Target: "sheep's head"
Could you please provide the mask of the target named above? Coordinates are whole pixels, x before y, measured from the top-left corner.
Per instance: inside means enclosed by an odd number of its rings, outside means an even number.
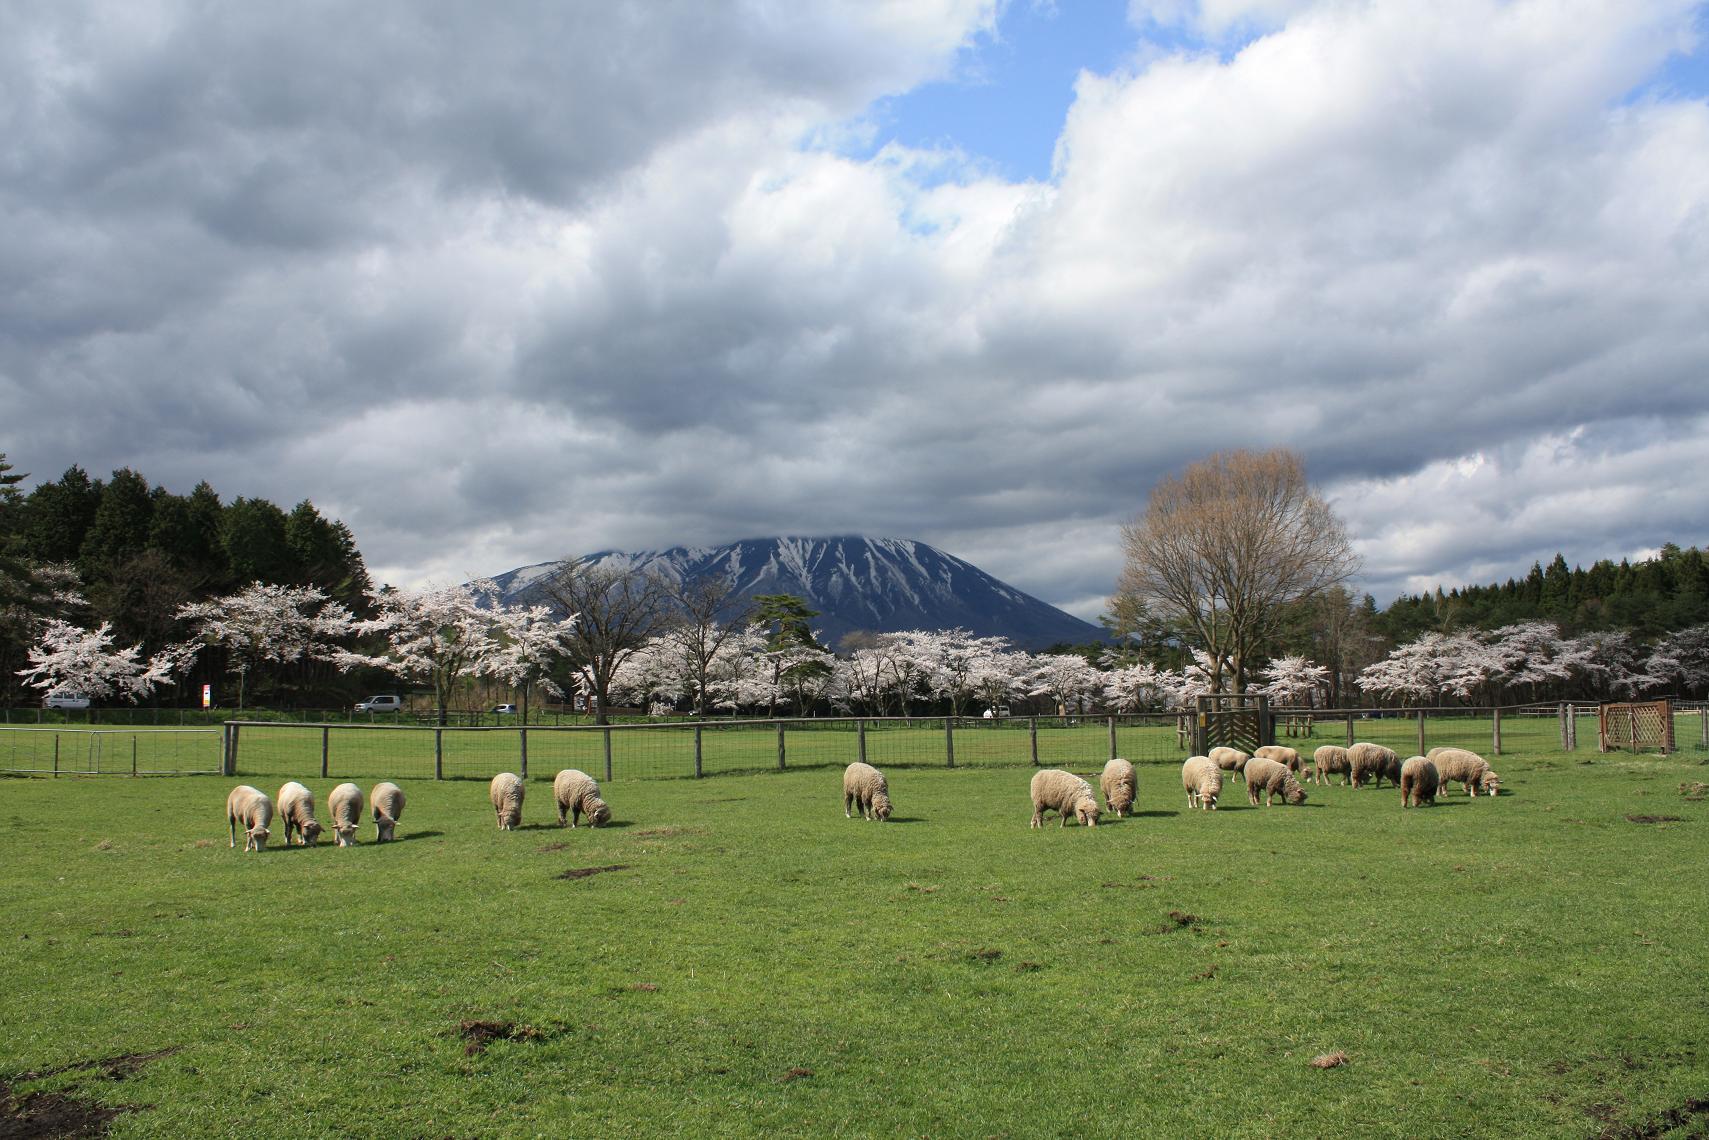
[[[887,821],[892,813],[892,805],[886,794],[882,792],[874,793],[871,804],[871,808],[874,818],[881,822]]]
[[[384,814],[380,814],[375,816],[376,834],[376,842],[385,842],[392,841],[395,837],[396,820]]]
[[[318,838],[322,831],[322,827],[317,820],[310,819],[301,826],[301,844],[312,847],[316,845]]]
[[[498,813],[498,827],[503,830],[514,830],[520,821],[520,808],[500,809]]]
[[[257,851],[263,851],[270,835],[269,829],[264,826],[258,825],[246,830],[246,849],[252,848]]]
[[[607,803],[601,799],[595,798],[592,802],[592,807],[587,813],[590,824],[595,827],[600,827],[611,820],[611,812]]]
[[[1307,794],[1303,786],[1291,776],[1285,780],[1283,787],[1283,794],[1285,802],[1292,805],[1298,805],[1304,803],[1307,798]]]
[[[1499,776],[1493,771],[1486,771],[1479,782],[1480,789],[1485,795],[1495,796],[1499,793],[1500,785]]]
[[[1081,799],[1075,806],[1076,821],[1085,826],[1096,827],[1100,813],[1095,801],[1088,799]]]
[[[334,825],[337,847],[348,847],[356,845],[356,824],[352,822],[336,821]]]
[[[1217,801],[1219,797],[1219,789],[1202,789],[1200,793],[1201,806],[1210,810],[1215,810],[1217,806]]]

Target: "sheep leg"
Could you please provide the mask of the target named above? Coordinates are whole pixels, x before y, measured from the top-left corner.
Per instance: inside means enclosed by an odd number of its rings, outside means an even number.
[[[1043,809],[1035,804],[1035,809],[1031,818],[1030,827],[1035,828],[1042,828]]]
[[[852,793],[845,793],[844,799],[845,801],[845,818],[853,818],[852,813],[852,809],[855,797]]]
[[[230,847],[235,848],[236,816],[228,816],[228,822],[230,830]]]

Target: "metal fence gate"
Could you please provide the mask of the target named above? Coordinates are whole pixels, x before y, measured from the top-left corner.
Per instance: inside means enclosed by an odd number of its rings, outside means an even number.
[[[1275,743],[1274,724],[1267,696],[1259,694],[1212,694],[1198,697],[1194,741],[1194,754],[1205,755],[1214,747],[1227,746],[1251,754],[1259,747]]]
[[[1675,750],[1673,714],[1670,701],[1662,701],[1602,704],[1599,708],[1599,751],[1606,752],[1615,750],[1654,751],[1670,754]]]

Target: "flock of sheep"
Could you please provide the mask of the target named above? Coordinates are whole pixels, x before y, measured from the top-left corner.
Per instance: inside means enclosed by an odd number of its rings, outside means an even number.
[[[1225,770],[1244,779],[1250,804],[1270,806],[1278,793],[1286,804],[1301,804],[1308,797],[1300,779],[1325,785],[1334,774],[1356,789],[1368,781],[1379,787],[1385,778],[1402,791],[1403,808],[1429,803],[1453,781],[1460,781],[1468,795],[1497,795],[1500,779],[1481,756],[1461,748],[1443,747],[1401,761],[1392,749],[1362,742],[1349,747],[1319,747],[1308,766],[1294,748],[1269,744],[1249,754],[1226,746],[1185,760],[1181,776],[1190,809],[1214,810],[1221,795]],[[1088,781],[1061,769],[1041,770],[1031,777],[1032,827],[1041,827],[1048,812],[1056,812],[1063,827],[1071,817],[1084,826],[1096,826],[1102,810],[1121,818],[1131,812],[1137,796],[1137,773],[1131,761],[1110,759],[1099,777],[1105,807],[1101,809]],[[583,818],[597,828],[612,818],[595,780],[583,771],[568,769],[558,772],[552,785],[560,825],[577,826]],[[844,816],[884,822],[893,814],[887,780],[882,771],[861,761],[847,766],[843,781]],[[227,810],[232,848],[241,825],[245,836],[244,851],[263,851],[272,831],[275,802],[255,787],[240,785],[228,795]],[[292,780],[281,787],[277,805],[286,844],[315,845],[323,829],[316,817],[314,796],[305,785]],[[365,802],[361,788],[349,782],[334,787],[326,802],[338,846],[353,846]],[[513,830],[520,824],[526,784],[518,775],[506,772],[493,777],[488,790],[499,830]],[[366,799],[376,828],[375,842],[392,840],[406,800],[396,783],[376,783]]]

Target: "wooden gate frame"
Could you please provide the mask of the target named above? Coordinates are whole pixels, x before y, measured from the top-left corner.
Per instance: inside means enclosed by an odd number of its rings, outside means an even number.
[[[1193,750],[1196,755],[1206,755],[1209,750],[1213,723],[1239,719],[1252,719],[1256,747],[1275,744],[1275,726],[1267,695],[1250,693],[1236,694],[1205,694],[1197,698],[1197,714],[1194,721]]]
[[[1670,700],[1605,703],[1598,707],[1599,739],[1599,752],[1606,752],[1630,748],[1633,752],[1656,750],[1668,755],[1675,751],[1674,723]]]

